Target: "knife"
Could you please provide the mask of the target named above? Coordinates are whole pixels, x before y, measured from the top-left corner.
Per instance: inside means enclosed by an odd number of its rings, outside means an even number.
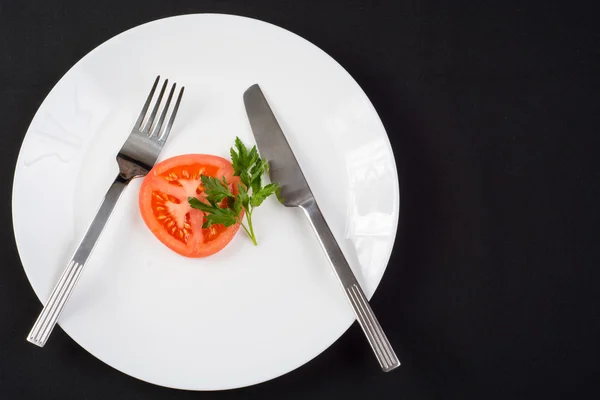
[[[364,293],[359,284],[320,210],[309,186],[289,144],[270,107],[259,85],[255,84],[246,90],[243,96],[246,110],[259,152],[263,158],[269,161],[269,174],[272,182],[277,182],[281,185],[280,199],[285,206],[302,208],[308,218],[340,282],[361,327],[382,368],[385,373],[399,367],[400,363],[373,312]]]

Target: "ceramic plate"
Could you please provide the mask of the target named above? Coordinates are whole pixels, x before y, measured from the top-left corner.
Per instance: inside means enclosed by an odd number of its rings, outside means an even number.
[[[241,95],[251,85],[259,82],[279,120],[333,232],[369,299],[383,276],[395,238],[399,209],[399,191],[394,158],[384,127],[366,95],[348,73],[323,51],[291,32],[257,20],[225,15],[188,15],[159,20],[128,30],[96,48],[69,70],[48,95],[34,117],[23,142],[15,172],[13,198],[13,223],[19,253],[30,284],[44,303],[117,172],[115,156],[130,131],[155,77],[160,74],[187,87],[171,136],[159,159],[187,153],[208,153],[226,157],[236,135],[249,145],[254,143]],[[58,324],[81,346],[108,365],[139,379],[172,388],[210,390],[235,388],[267,381],[303,365],[329,347],[354,321],[353,313],[310,226],[300,210],[285,208],[271,197],[253,215],[260,246],[254,247],[242,230],[222,252],[204,259],[183,258],[159,243],[142,221],[137,202],[140,180],[133,181],[122,196]]]

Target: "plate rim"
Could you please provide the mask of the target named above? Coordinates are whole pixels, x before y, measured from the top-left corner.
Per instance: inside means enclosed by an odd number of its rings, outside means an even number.
[[[145,26],[172,19],[203,17],[223,17],[233,19],[251,20],[256,23],[265,24],[290,34],[317,49],[353,80],[356,86],[362,93],[372,111],[379,121],[385,134],[384,139],[385,144],[393,163],[392,171],[395,190],[393,202],[396,206],[394,210],[395,218],[393,218],[393,237],[388,246],[386,259],[381,276],[377,281],[371,294],[366,293],[367,299],[371,300],[378,288],[387,270],[395,244],[397,240],[401,206],[399,174],[395,155],[387,131],[379,114],[360,84],[356,80],[339,62],[323,49],[307,39],[296,33],[283,27],[267,21],[241,15],[221,13],[187,13],[174,15],[156,19],[131,27],[112,36],[93,48],[80,58],[63,73],[58,78],[39,104],[24,133],[16,160],[13,174],[11,196],[11,215],[13,234],[19,260],[32,290],[43,306],[45,302],[33,285],[30,274],[24,264],[22,256],[23,249],[18,240],[16,232],[15,209],[15,191],[19,170],[19,166],[22,162],[22,153],[28,139],[30,128],[49,97],[67,75],[83,61],[113,41],[130,32]],[[314,360],[341,338],[356,321],[355,317],[349,323],[332,342],[319,349],[316,353],[291,369],[273,375],[265,379],[242,385],[210,389],[202,389],[186,387],[176,387],[152,382],[132,373],[123,371],[89,350],[75,339],[72,334],[59,323],[57,323],[66,335],[76,344],[96,359],[117,371],[131,377],[150,384],[177,390],[198,391],[207,391],[207,392],[239,389],[261,384],[278,378],[294,371]]]

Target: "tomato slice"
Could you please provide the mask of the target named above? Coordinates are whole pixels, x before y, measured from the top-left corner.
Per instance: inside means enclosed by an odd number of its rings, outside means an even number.
[[[220,178],[225,177],[233,193],[237,195],[237,190],[239,178],[233,176],[234,170],[229,160],[213,155],[195,154],[189,154],[173,157],[156,164],[144,180],[141,186],[139,197],[139,205],[142,217],[148,227],[161,242],[174,251],[186,257],[203,257],[211,255],[223,249],[233,238],[239,228],[239,224],[228,227],[221,225],[214,225],[209,228],[201,228],[204,221],[204,212],[189,207],[188,197],[195,197],[201,200],[205,197],[200,175],[205,175]]]

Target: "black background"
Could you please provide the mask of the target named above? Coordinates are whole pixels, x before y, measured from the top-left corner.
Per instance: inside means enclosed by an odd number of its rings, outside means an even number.
[[[600,326],[599,293],[600,162],[596,157],[600,143],[600,26],[592,3],[506,1],[302,1],[122,1],[118,2],[40,1],[23,2],[0,0],[0,162],[3,173],[0,212],[2,263],[0,270],[0,399],[99,399],[206,398],[229,399],[329,399],[339,395],[349,399],[428,399],[436,398],[485,399],[597,397],[598,390]],[[395,152],[401,187],[401,220],[392,259],[372,305],[404,365],[388,375],[380,372],[356,324],[326,352],[300,369],[268,383],[233,391],[196,393],[160,388],[129,377],[99,362],[58,329],[43,350],[25,342],[25,336],[41,307],[23,272],[14,243],[10,208],[12,176],[19,147],[30,121],[46,94],[68,69],[89,51],[122,31],[158,18],[192,12],[232,13],[266,20],[303,36],[333,56],[362,86],[381,116]]]

